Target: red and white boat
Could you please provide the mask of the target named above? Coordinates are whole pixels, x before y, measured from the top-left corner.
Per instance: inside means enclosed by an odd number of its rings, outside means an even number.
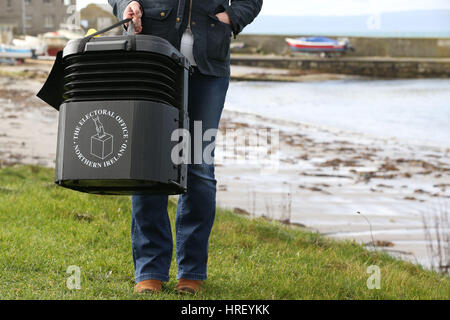
[[[324,37],[303,37],[301,38],[295,38],[297,39],[289,38],[285,39],[292,51],[297,52],[308,52],[325,53],[344,52],[351,48],[348,39],[336,40],[330,38]]]
[[[47,52],[49,56],[56,56],[57,52],[64,49],[68,41],[84,37],[84,32],[82,28],[78,26],[73,25],[61,24],[60,29],[56,31],[52,32],[48,32],[42,35],[43,40],[47,46]]]

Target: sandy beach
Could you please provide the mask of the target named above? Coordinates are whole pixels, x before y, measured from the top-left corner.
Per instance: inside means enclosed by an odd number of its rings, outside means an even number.
[[[259,161],[229,162],[221,152],[221,139],[218,146],[216,175],[218,183],[217,205],[245,214],[280,220],[306,227],[335,238],[353,239],[366,243],[372,242],[372,236],[376,243],[384,245],[380,248],[414,262],[429,264],[423,228],[422,216],[436,214],[436,207],[450,200],[450,149],[443,147],[408,143],[392,138],[388,139],[329,127],[317,124],[283,120],[275,120],[255,114],[224,109],[220,130],[223,135],[230,128],[249,130],[270,128],[279,131],[278,167],[270,172],[262,172]],[[45,81],[45,72],[52,66],[48,62],[16,67],[0,66],[0,166],[6,166],[21,163],[29,163],[52,167],[55,159],[58,113],[34,96]],[[243,80],[244,75],[273,74],[278,77],[285,71],[236,69],[232,73]],[[345,78],[349,76],[304,75],[299,81],[319,81]],[[22,79],[18,71],[27,74]],[[30,71],[35,79],[29,79]],[[12,72],[17,73],[14,77],[8,74]]]
[[[407,259],[427,265],[428,259],[423,229],[422,216],[436,214],[435,210],[450,197],[450,165],[448,157],[449,150],[432,147],[405,145],[394,139],[387,140],[343,131],[337,131],[315,125],[272,121],[252,115],[226,112],[222,124],[260,125],[284,128],[280,132],[280,166],[275,174],[262,174],[258,165],[219,165],[217,169],[219,184],[218,205],[254,214],[287,221],[307,227],[336,238],[350,238],[366,243],[372,242],[372,236],[377,244],[385,244],[383,249]],[[372,234],[366,217],[372,226]]]

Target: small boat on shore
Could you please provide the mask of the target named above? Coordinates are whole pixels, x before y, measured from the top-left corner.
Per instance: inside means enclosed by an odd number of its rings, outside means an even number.
[[[33,57],[33,53],[32,50],[24,48],[20,48],[16,46],[10,45],[0,44],[0,58],[5,58],[22,60]]]
[[[84,32],[81,27],[64,24],[61,24],[61,27],[58,31],[48,32],[42,35],[42,37],[47,47],[47,54],[50,56],[56,56],[59,51],[63,50],[67,43],[71,40],[78,39],[84,37]]]
[[[334,53],[345,53],[349,49],[351,49],[348,39],[337,40],[325,37],[304,37],[295,39],[291,38],[285,38],[286,42],[293,52],[323,53],[326,55]]]
[[[32,51],[34,51],[35,56],[38,56],[45,55],[47,51],[47,47],[43,40],[41,38],[27,35],[21,37],[15,38],[13,39],[12,44],[13,45],[17,48],[24,49],[28,49]]]

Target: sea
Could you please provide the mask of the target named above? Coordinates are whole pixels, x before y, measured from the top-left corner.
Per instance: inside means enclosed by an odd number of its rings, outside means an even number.
[[[321,125],[331,128],[370,135],[383,138],[393,138],[408,143],[450,148],[450,79],[369,80],[355,80],[335,80],[316,82],[283,83],[277,82],[231,82],[229,90],[225,109],[256,114],[271,119],[277,119]]]

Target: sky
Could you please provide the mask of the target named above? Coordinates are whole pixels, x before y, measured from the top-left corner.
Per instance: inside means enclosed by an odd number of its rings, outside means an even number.
[[[450,0],[313,0],[265,0],[261,14],[268,15],[280,15],[301,16],[310,15],[314,16],[319,15],[367,15],[385,12],[419,10],[450,10]],[[77,0],[78,10],[91,3],[103,3],[107,4],[107,0]]]

